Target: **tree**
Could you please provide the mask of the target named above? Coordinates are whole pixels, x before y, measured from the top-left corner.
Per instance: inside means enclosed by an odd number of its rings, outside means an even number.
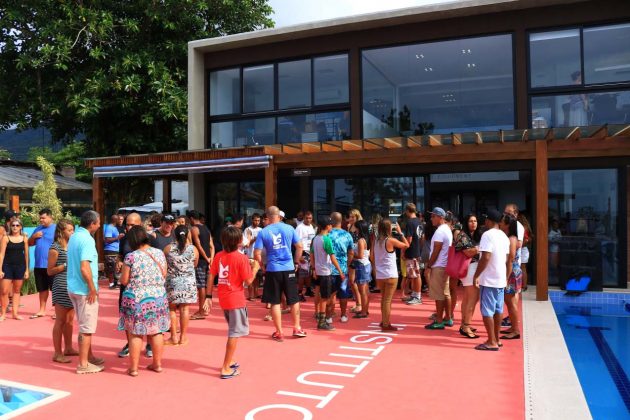
[[[272,11],[266,0],[107,0],[96,2],[61,0],[3,0],[0,11],[0,129],[7,129],[13,124],[22,129],[44,126],[50,130],[54,141],[71,142],[80,134],[84,136],[88,156],[96,156],[167,151],[185,148],[187,108],[187,43],[192,40],[250,31],[273,26],[269,16]]]
[[[10,160],[12,156],[11,154],[8,150],[0,148],[0,160]]]
[[[36,184],[33,191],[33,205],[30,212],[33,216],[39,213],[39,211],[46,208],[51,210],[53,219],[56,221],[62,217],[62,204],[56,193],[57,185],[54,177],[55,171],[55,167],[43,157],[39,156],[37,159],[37,163],[43,174],[43,179]]]
[[[69,143],[56,153],[49,147],[33,147],[29,149],[28,156],[28,161],[37,162],[37,158],[41,156],[58,168],[67,167],[73,167],[76,171],[76,179],[85,182],[91,182],[92,175],[90,171],[86,168],[82,159],[86,156],[85,143],[77,141]]]

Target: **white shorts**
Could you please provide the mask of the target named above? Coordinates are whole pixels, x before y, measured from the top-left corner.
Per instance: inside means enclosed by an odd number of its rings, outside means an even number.
[[[463,286],[472,286],[473,284],[473,278],[477,268],[478,262],[476,261],[470,263],[468,268],[467,275],[462,279],[461,280]]]
[[[527,264],[529,260],[530,255],[528,247],[522,247],[521,250],[521,264]]]

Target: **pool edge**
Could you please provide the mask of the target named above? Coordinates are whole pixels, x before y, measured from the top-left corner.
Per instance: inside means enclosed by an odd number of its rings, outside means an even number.
[[[0,378],[0,384],[14,387],[31,391],[34,391],[49,394],[49,396],[41,400],[34,402],[16,410],[7,413],[1,416],[2,420],[8,420],[14,418],[31,411],[57,401],[71,395],[70,392],[44,387],[18,382],[7,380]]]
[[[525,418],[534,420],[547,419],[591,419],[592,417],[555,313],[551,301],[535,301],[535,289],[522,294],[524,360]]]

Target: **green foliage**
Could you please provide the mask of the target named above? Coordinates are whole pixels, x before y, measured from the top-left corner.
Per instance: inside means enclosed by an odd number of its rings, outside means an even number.
[[[155,0],[80,2],[65,0],[3,0],[0,11],[0,130],[15,124],[21,129],[44,126],[50,129],[54,141],[72,142],[80,132],[85,136],[87,156],[95,156],[156,152],[185,148],[187,108],[187,43],[193,40],[249,31],[274,26],[269,17],[272,11],[266,0]]]
[[[0,149],[0,160],[10,160],[12,156],[11,154],[8,150],[4,149]]]
[[[29,278],[25,281],[23,283],[21,291],[21,295],[28,295],[32,294],[37,293],[36,285],[35,280],[34,274],[31,270]]]
[[[57,221],[63,216],[61,200],[56,195],[57,185],[54,177],[55,171],[55,167],[42,156],[38,156],[36,160],[37,164],[43,172],[43,179],[36,184],[33,190],[33,205],[30,211],[21,211],[26,215],[34,219],[41,210],[46,208],[51,210],[53,220]]]
[[[82,159],[86,157],[85,143],[76,141],[65,145],[62,149],[55,153],[50,147],[34,147],[28,150],[28,161],[36,162],[38,156],[41,156],[53,164],[56,168],[67,167],[75,168],[77,180],[85,182],[91,182],[92,174],[85,166]]]

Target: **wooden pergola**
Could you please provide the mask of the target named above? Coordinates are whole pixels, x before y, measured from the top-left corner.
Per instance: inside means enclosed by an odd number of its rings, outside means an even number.
[[[269,157],[264,166],[265,182],[265,202],[267,206],[277,203],[277,172],[279,168],[341,167],[431,163],[481,162],[530,160],[535,162],[535,190],[536,232],[548,232],[548,163],[550,159],[630,157],[630,125],[620,126],[603,126],[595,127],[580,127],[441,134],[432,134],[420,136],[280,144],[224,149],[195,150],[167,153],[86,159],[86,165],[96,171],[93,180],[94,207],[103,217],[104,203],[102,178],[98,174],[99,168],[134,167],[192,162],[206,162],[225,161],[223,170],[229,170],[229,160],[256,157]],[[536,257],[537,300],[548,300],[548,239],[546,234],[536,234]],[[170,192],[165,186],[164,202],[169,202]]]

